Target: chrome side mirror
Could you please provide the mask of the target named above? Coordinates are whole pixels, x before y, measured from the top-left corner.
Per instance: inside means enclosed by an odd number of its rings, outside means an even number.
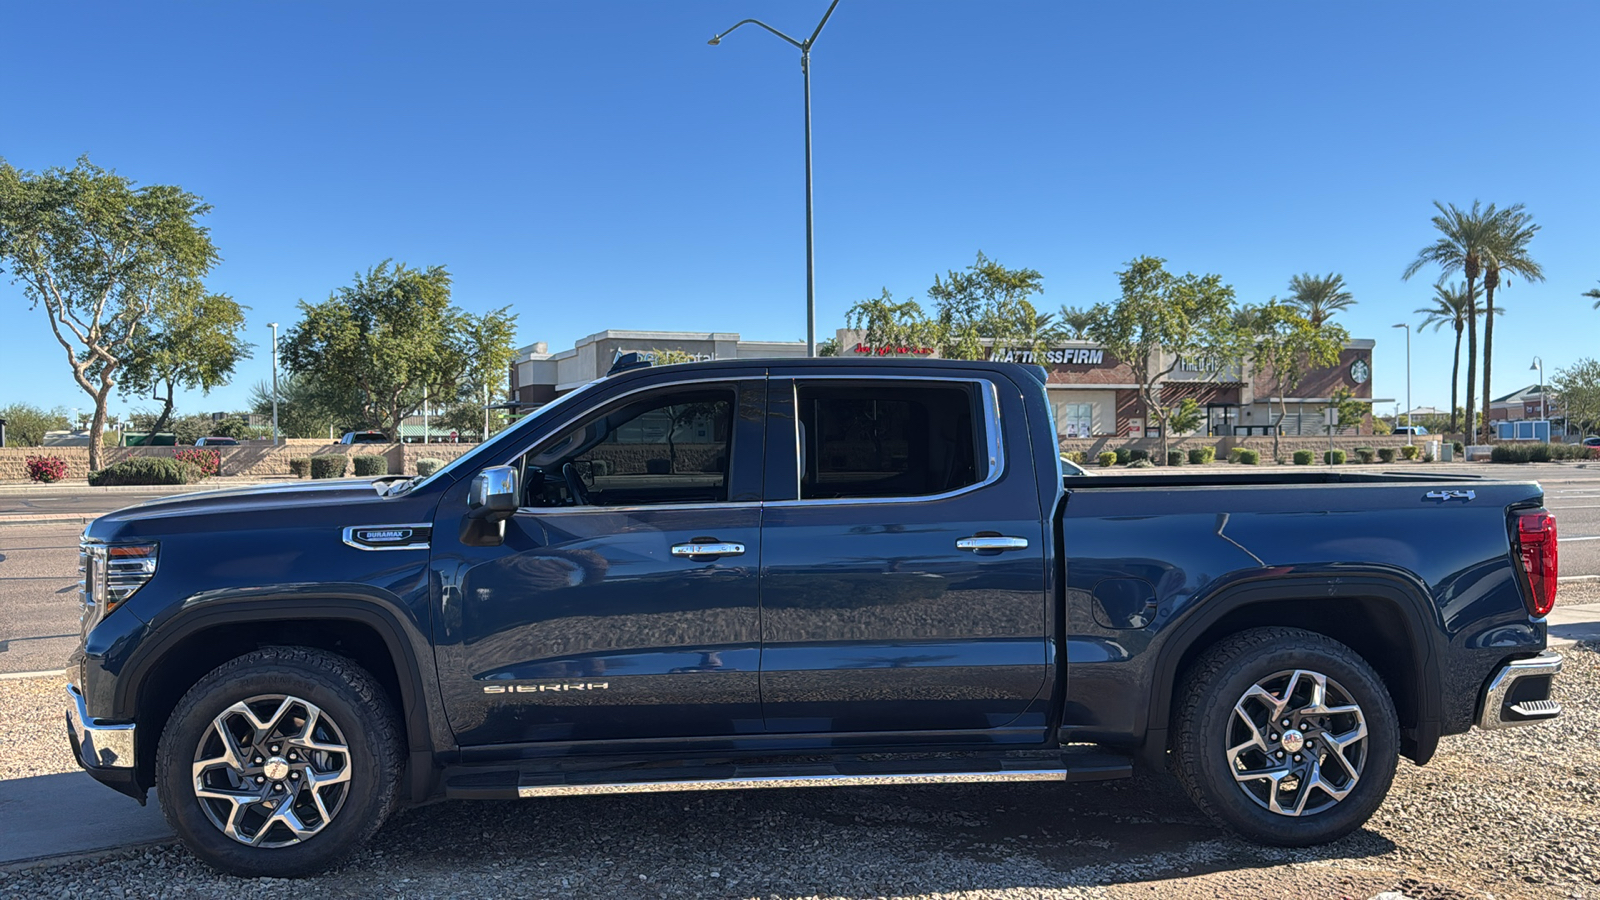
[[[485,468],[474,477],[468,496],[469,518],[497,522],[511,517],[520,506],[517,470],[509,465]]]

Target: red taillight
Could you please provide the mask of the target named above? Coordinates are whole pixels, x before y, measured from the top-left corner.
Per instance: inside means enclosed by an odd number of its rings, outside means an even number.
[[[1545,617],[1554,608],[1558,581],[1558,549],[1556,520],[1550,513],[1541,510],[1518,515],[1516,520],[1518,541],[1522,563],[1531,591],[1525,602],[1533,617]]]

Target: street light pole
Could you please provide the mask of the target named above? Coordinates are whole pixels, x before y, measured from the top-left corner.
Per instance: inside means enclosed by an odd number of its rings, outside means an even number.
[[[1406,398],[1408,426],[1416,424],[1411,421],[1413,409],[1411,391],[1411,364],[1410,341],[1411,335],[1409,323],[1400,323],[1391,327],[1404,328],[1406,332],[1406,367],[1407,381]]]
[[[1541,401],[1541,418],[1548,422],[1548,405],[1544,388],[1543,365],[1541,356],[1534,356],[1532,365],[1530,365],[1530,370],[1536,369],[1539,373],[1539,385]]]
[[[806,256],[807,357],[817,357],[815,312],[813,198],[810,86],[809,77],[809,54],[813,45],[840,0],[833,0],[810,37],[802,42],[757,19],[745,19],[709,40],[708,45],[717,46],[724,37],[746,24],[754,24],[766,30],[800,50],[803,79]]]
[[[280,444],[279,416],[278,371],[278,346],[277,333],[278,323],[268,323],[273,332],[272,345],[272,380],[273,402],[273,438],[275,447]]]

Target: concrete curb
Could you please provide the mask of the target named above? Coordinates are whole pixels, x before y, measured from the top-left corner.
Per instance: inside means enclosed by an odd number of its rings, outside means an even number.
[[[288,476],[272,478],[226,478],[186,485],[128,485],[93,487],[79,481],[44,483],[0,483],[0,496],[26,496],[36,494],[55,494],[66,493],[90,496],[125,493],[160,494],[183,494],[235,488],[290,483],[305,480]]]
[[[30,525],[46,525],[63,524],[86,525],[99,516],[82,514],[38,514],[34,515],[0,516],[0,528]]]
[[[0,673],[0,681],[9,680],[19,680],[35,678],[56,677],[62,677],[65,673],[64,669],[46,670],[26,672],[6,673]]]
[[[1571,576],[1558,576],[1558,583],[1585,583],[1600,582],[1600,575],[1575,575]]]

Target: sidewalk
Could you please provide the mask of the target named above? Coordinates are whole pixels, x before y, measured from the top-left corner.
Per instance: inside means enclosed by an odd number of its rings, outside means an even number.
[[[37,861],[54,857],[69,858],[91,852],[127,848],[172,840],[173,834],[152,797],[144,807],[102,785],[82,771],[0,781],[0,820],[12,825],[0,830],[0,872],[9,864]]]

